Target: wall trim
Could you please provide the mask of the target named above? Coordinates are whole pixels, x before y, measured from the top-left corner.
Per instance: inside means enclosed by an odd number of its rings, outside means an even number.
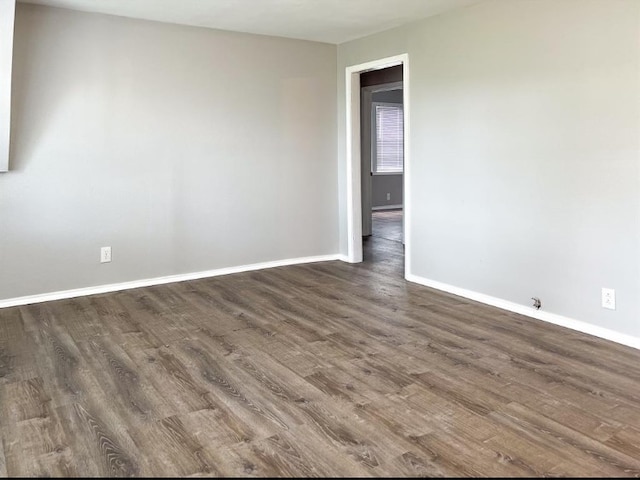
[[[401,204],[397,204],[399,205],[392,205],[376,206],[372,207],[372,211],[383,210],[402,209],[403,205]]]
[[[640,349],[640,338],[618,332],[581,321],[544,311],[536,310],[535,308],[526,306],[484,294],[428,279],[412,274],[410,274],[405,277],[409,281],[425,286],[470,299],[479,302],[546,322],[567,328],[638,349]]]
[[[151,278],[120,283],[103,285],[20,297],[10,299],[0,300],[0,309],[30,304],[113,292],[130,289],[206,278],[284,266],[339,260],[343,260],[344,255],[333,254],[329,255],[294,258],[230,267],[204,271]]]

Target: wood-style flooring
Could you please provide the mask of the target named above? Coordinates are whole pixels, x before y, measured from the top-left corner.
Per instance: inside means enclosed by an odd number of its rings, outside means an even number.
[[[396,209],[392,210],[373,211],[372,215],[372,235],[378,238],[382,238],[397,242],[402,242],[402,229],[403,209]]]
[[[335,262],[291,266],[0,310],[0,476],[640,476],[640,351],[500,310],[403,281],[402,244],[374,235],[365,242],[367,261],[357,265]]]

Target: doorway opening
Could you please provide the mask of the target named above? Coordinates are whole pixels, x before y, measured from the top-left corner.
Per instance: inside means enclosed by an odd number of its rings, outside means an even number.
[[[410,255],[410,169],[408,141],[409,135],[409,96],[408,55],[404,54],[346,68],[347,113],[347,181],[348,261],[354,263],[400,255],[404,257],[404,276],[409,275]]]
[[[403,65],[394,66],[360,73],[361,105],[361,186],[362,210],[363,260],[373,262],[388,260],[401,264],[404,253],[403,248],[402,228],[403,214],[403,172],[404,168],[403,127]]]

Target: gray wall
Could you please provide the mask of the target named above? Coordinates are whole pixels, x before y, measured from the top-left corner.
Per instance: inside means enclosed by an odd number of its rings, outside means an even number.
[[[403,201],[402,195],[403,179],[403,174],[394,174],[392,175],[374,175],[371,177],[372,183],[372,204],[373,208],[387,206],[391,206],[402,205]],[[388,193],[391,199],[387,200],[387,195]]]
[[[403,89],[398,89],[396,90],[392,90],[386,91],[376,92],[372,94],[372,101],[375,102],[400,103],[401,105],[403,102]]]
[[[492,0],[338,46],[340,192],[341,196],[341,252],[347,253],[344,72],[344,67],[403,53],[409,53],[411,139],[410,219],[411,272],[419,276],[524,305],[531,305],[530,296],[541,297],[544,310],[636,337],[640,337],[640,105],[638,100],[640,17],[640,2],[633,0]],[[601,287],[616,288],[617,311],[601,309]]]
[[[336,133],[336,46],[325,44],[217,31],[19,4],[16,21],[11,171],[0,176],[0,299],[276,260],[338,253]],[[99,264],[99,247],[113,246],[113,263]]]

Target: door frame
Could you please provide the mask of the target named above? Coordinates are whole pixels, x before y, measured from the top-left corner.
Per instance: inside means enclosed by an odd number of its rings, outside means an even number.
[[[361,187],[362,183],[361,132],[361,101],[360,74],[369,71],[399,65],[403,66],[404,143],[403,197],[403,217],[405,248],[405,278],[410,275],[411,243],[411,234],[410,149],[409,141],[410,137],[410,109],[409,54],[402,54],[346,67],[345,71],[346,93],[346,130],[347,206],[347,238],[348,242],[347,259],[348,263],[358,263],[363,261],[362,232],[362,194]]]

